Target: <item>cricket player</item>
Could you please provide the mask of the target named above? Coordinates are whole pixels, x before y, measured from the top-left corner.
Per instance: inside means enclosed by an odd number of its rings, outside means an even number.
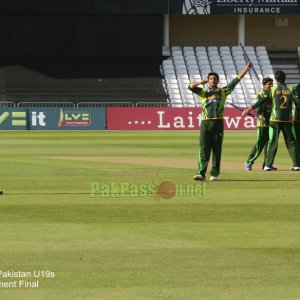
[[[198,171],[193,180],[206,180],[205,176],[207,169],[211,153],[212,151],[212,168],[210,174],[210,180],[215,182],[220,173],[220,166],[222,149],[222,145],[224,129],[223,121],[225,101],[228,95],[233,91],[235,87],[253,65],[250,61],[236,78],[231,81],[228,85],[222,88],[218,88],[219,78],[217,73],[212,72],[208,74],[207,79],[204,79],[198,82],[193,82],[189,84],[189,90],[198,95],[202,105],[202,109],[201,118],[202,118],[200,134],[200,148],[198,160]],[[208,83],[208,88],[200,87],[198,85],[203,85]]]
[[[264,148],[264,160],[263,164],[262,169],[264,169],[267,152],[267,144],[269,140],[269,121],[271,114],[272,106],[272,102],[271,89],[273,85],[273,79],[267,77],[262,80],[263,87],[263,91],[262,89],[257,95],[257,102],[251,106],[245,109],[242,114],[243,116],[248,114],[251,110],[256,109],[258,118],[264,121],[264,123],[257,121],[257,139],[255,145],[253,146],[249,156],[245,163],[245,171],[252,171],[252,166],[263,150]],[[272,170],[278,170],[273,166],[271,166]]]
[[[292,92],[285,83],[285,79],[286,75],[283,71],[275,71],[275,78],[277,86],[271,88],[272,100],[272,110],[270,119],[269,136],[269,140],[268,144],[267,153],[264,170],[267,171],[272,171],[271,165],[272,166],[277,152],[278,144],[278,140],[280,132],[282,131],[285,143],[293,162],[293,166],[289,170],[296,171],[300,171],[300,158],[299,153],[298,146],[296,142],[296,137],[295,132],[292,121],[292,107],[293,101]]]
[[[293,124],[295,132],[297,144],[299,152],[299,156],[300,154],[300,82],[299,84],[294,86],[290,87],[294,101],[294,105],[295,105],[294,109]]]

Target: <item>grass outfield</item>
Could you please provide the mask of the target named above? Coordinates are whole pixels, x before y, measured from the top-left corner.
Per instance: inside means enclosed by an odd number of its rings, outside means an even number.
[[[1,180],[0,187],[5,191],[0,200],[0,299],[65,299],[119,299],[126,300],[171,299],[204,300],[279,299],[300,299],[300,199],[299,194],[300,172],[290,172],[291,161],[281,138],[275,165],[280,169],[274,173],[261,171],[262,155],[257,161],[252,172],[244,172],[243,165],[256,138],[256,131],[225,131],[221,181],[205,183],[205,194],[177,195],[168,200],[150,193],[136,193],[135,187],[158,185],[167,181],[185,187],[203,184],[193,182],[198,150],[198,131],[160,132],[66,132],[2,131],[0,142]],[[122,182],[134,188],[117,197],[107,197],[106,188]],[[30,272],[31,278],[4,277],[6,271]],[[39,288],[18,287],[19,281],[24,279],[29,282],[38,282]],[[91,184],[99,189],[95,196],[91,198]],[[1,287],[1,283],[15,285],[9,288]],[[39,277],[34,277],[34,270]]]

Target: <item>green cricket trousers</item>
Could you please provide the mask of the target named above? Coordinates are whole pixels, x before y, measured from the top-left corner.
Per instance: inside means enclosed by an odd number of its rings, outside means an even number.
[[[294,124],[293,122],[296,138],[297,144],[299,152],[299,156],[300,154],[300,122],[298,121],[294,121]]]
[[[253,146],[248,158],[246,162],[247,165],[253,165],[255,160],[257,159],[263,150],[264,148],[264,163],[266,162],[267,150],[267,145],[269,138],[269,127],[258,127],[257,130],[257,137],[256,144]]]
[[[221,158],[223,137],[224,131],[223,119],[217,119],[213,120],[203,120],[201,124],[200,137],[200,148],[198,162],[198,174],[205,176],[207,169],[211,152],[212,154],[212,163],[211,176],[218,176],[220,173],[220,164]]]
[[[267,152],[267,158],[265,163],[267,167],[272,166],[277,152],[278,144],[278,140],[280,132],[282,131],[285,143],[291,158],[293,162],[293,167],[300,167],[300,160],[298,148],[296,141],[295,130],[291,122],[270,122],[269,133],[269,140]]]

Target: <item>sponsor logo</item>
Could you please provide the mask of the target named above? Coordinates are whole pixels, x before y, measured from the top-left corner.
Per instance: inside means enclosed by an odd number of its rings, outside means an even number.
[[[197,15],[210,14],[210,5],[212,2],[213,1],[205,0],[185,0],[185,1],[183,4],[182,13],[184,14],[193,15]]]
[[[109,108],[108,111],[108,117],[107,128],[110,130],[197,130],[200,128],[202,120],[200,114],[201,110],[198,108],[193,108],[189,109],[185,108],[164,108],[166,109],[154,108]],[[242,117],[240,112],[235,109],[225,108],[224,125],[224,129],[256,129],[256,120],[249,116]]]
[[[299,12],[299,0],[218,0],[214,1],[210,0],[182,0],[182,6],[181,10],[182,14],[191,15],[204,15],[225,13],[238,14],[271,14],[292,13]],[[277,25],[280,26],[287,26],[285,25]]]
[[[5,126],[6,122],[12,121],[11,122],[11,126],[19,126],[23,127],[27,126],[29,121],[31,120],[31,126],[42,126],[42,127],[46,126],[46,124],[45,120],[46,116],[43,112],[39,112],[33,111],[29,113],[25,111],[12,111],[10,112],[3,112],[0,116],[0,125],[4,124]]]
[[[0,124],[2,124],[9,116],[10,115],[9,112],[3,112],[0,117]]]
[[[91,113],[89,112],[68,111],[63,111],[61,108],[60,111],[60,116],[59,118],[58,127],[65,126],[91,126],[92,122],[91,117]]]

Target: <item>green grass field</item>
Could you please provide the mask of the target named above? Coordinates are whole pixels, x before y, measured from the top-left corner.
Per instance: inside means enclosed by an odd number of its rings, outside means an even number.
[[[118,197],[104,197],[100,192],[91,198],[91,184],[98,184],[100,188],[120,183],[132,186],[158,186],[163,182],[168,181],[181,186],[203,184],[193,182],[198,151],[198,131],[158,132],[5,132],[1,131],[0,143],[1,179],[0,186],[5,192],[0,197],[0,285],[16,283],[17,287],[0,287],[0,299],[99,299],[103,300],[194,299],[220,300],[263,299],[300,299],[300,199],[299,195],[300,173],[288,171],[291,164],[286,148],[281,140],[275,163],[279,170],[275,172],[261,171],[262,155],[257,161],[252,172],[244,172],[243,165],[256,138],[256,131],[225,131],[221,176],[219,182],[205,182],[206,195],[175,195],[171,200],[150,194],[135,194],[129,191]],[[31,278],[2,277],[7,271],[30,272]],[[39,288],[18,287],[19,281],[24,279],[30,282],[38,282]],[[42,277],[48,270],[56,277]],[[39,273],[40,277],[33,277],[34,271]]]

